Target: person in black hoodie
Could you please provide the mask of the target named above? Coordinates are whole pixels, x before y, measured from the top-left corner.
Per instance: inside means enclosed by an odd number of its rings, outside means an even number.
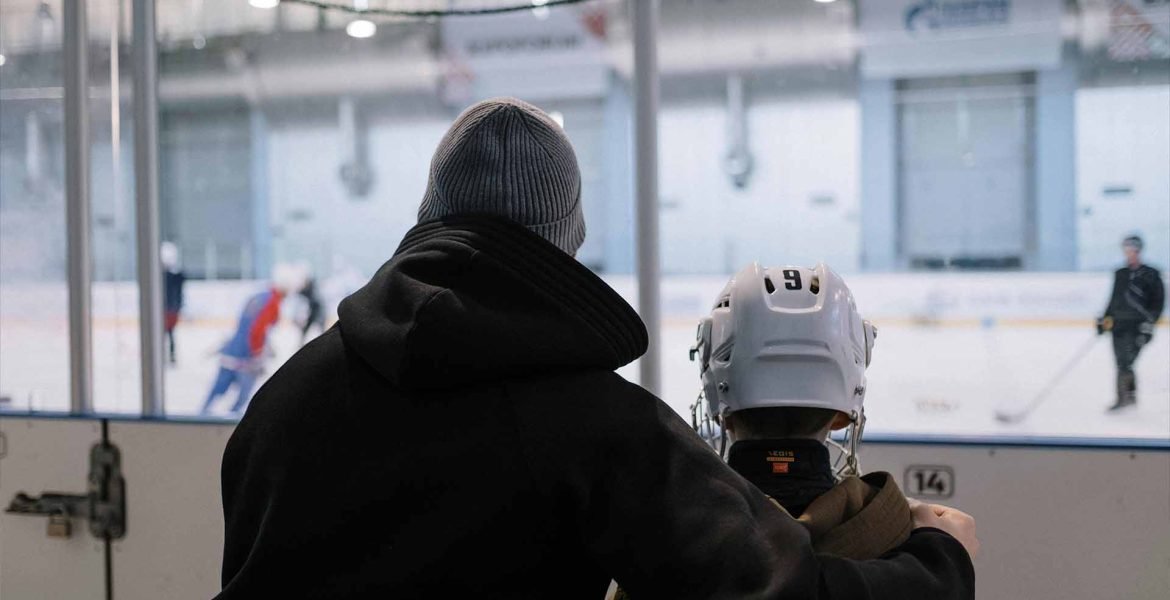
[[[612,577],[637,598],[763,598],[972,599],[974,571],[964,545],[943,531],[922,527],[882,560],[856,561],[815,554],[805,529],[730,468],[660,399],[613,373],[645,352],[648,334],[638,316],[613,290],[572,257],[585,237],[575,156],[561,129],[537,108],[511,98],[475,104],[458,118],[437,148],[417,224],[367,285],[341,303],[338,324],[299,351],[259,390],[224,450],[222,485],[226,530],[220,598],[524,598],[601,599]]]

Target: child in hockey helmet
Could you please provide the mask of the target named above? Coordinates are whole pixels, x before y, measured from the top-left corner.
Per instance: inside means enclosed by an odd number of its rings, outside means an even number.
[[[808,528],[816,550],[856,559],[875,558],[906,541],[914,526],[907,501],[888,472],[860,476],[856,454],[864,422],[865,372],[871,358],[876,329],[858,314],[852,293],[841,278],[824,264],[809,268],[789,266],[766,268],[754,263],[737,273],[721,292],[710,315],[701,320],[691,358],[699,360],[703,394],[695,408],[695,424],[727,459],[729,464]],[[827,444],[837,445],[844,465],[834,470]],[[835,444],[828,433],[847,428],[844,445]]]

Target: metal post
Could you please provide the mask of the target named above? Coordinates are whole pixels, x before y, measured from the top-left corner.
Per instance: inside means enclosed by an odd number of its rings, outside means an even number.
[[[162,341],[163,333],[161,266],[159,255],[158,145],[157,53],[155,0],[133,0],[132,10],[133,34],[132,44],[134,129],[135,193],[137,235],[137,273],[139,292],[141,383],[141,404],[143,416],[160,416],[164,414]]]
[[[88,35],[85,0],[63,0],[63,29],[65,181],[67,244],[67,272],[70,349],[70,407],[72,413],[88,413],[93,411],[92,370],[91,279],[92,275],[91,219],[89,195],[88,73],[87,69]]]
[[[661,390],[659,284],[660,269],[659,258],[659,246],[657,165],[657,116],[659,89],[657,57],[657,40],[659,0],[633,0],[633,28],[635,97],[634,134],[636,175],[636,248],[639,312],[647,328],[649,336],[649,348],[640,361],[640,385],[657,396]]]

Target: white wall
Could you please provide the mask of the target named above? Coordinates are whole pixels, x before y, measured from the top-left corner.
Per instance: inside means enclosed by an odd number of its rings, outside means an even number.
[[[860,250],[859,194],[859,107],[857,101],[828,98],[805,98],[788,100],[761,100],[748,103],[749,146],[754,157],[754,172],[746,189],[737,190],[722,169],[727,148],[725,107],[720,104],[664,106],[660,118],[660,192],[664,205],[661,215],[662,260],[664,273],[725,273],[755,259],[770,263],[808,263],[823,259],[839,270],[849,272],[858,269]],[[828,204],[817,204],[816,198],[832,199]]]
[[[809,263],[822,258],[843,273],[861,268],[860,101],[826,96],[752,99],[749,94],[748,137],[756,168],[746,189],[735,189],[723,170],[728,128],[725,106],[717,100],[665,103],[660,114],[660,180],[663,271],[667,273],[725,273],[749,261]],[[421,116],[398,119],[372,119],[368,129],[370,165],[375,175],[374,189],[367,198],[349,198],[337,172],[348,151],[333,120],[281,122],[270,127],[268,143],[268,184],[271,221],[280,233],[273,242],[277,259],[311,258],[319,269],[329,269],[330,255],[342,255],[366,273],[380,265],[416,218],[417,205],[425,186],[431,153],[450,121],[448,116]],[[1165,164],[1170,164],[1170,86],[1085,88],[1076,92],[1077,250],[1080,270],[1105,270],[1119,263],[1118,240],[1128,232],[1139,231],[1147,238],[1149,262],[1170,267],[1170,186]],[[581,259],[599,263],[610,212],[625,214],[629,209],[610,197],[597,167],[600,156],[612,151],[599,130],[607,124],[587,109],[577,119],[572,106],[566,108],[568,130],[581,155],[591,238]],[[1131,194],[1107,196],[1101,191],[1108,186],[1131,186]],[[309,220],[290,223],[286,217],[295,211],[313,215]],[[832,199],[828,204],[816,204],[815,198]]]
[[[404,234],[417,222],[418,208],[426,187],[432,154],[450,124],[450,118],[419,117],[402,119],[373,119],[368,126],[368,162],[374,176],[373,188],[367,197],[351,197],[343,186],[338,170],[353,150],[343,146],[343,137],[334,121],[274,125],[268,132],[268,178],[270,222],[275,226],[273,241],[275,260],[308,260],[320,274],[335,268],[332,257],[338,257],[364,273],[371,274],[392,255]],[[603,154],[600,108],[578,104],[562,109],[566,117],[566,132],[573,141],[582,172],[584,209],[590,234],[577,257],[584,262],[600,263],[603,253],[605,212],[609,207],[600,164]],[[289,216],[297,213],[309,216],[303,220],[290,220]]]
[[[352,266],[370,274],[392,254],[402,236],[417,220],[417,209],[425,189],[431,155],[448,124],[437,120],[408,120],[389,122],[375,122],[369,129],[369,164],[374,174],[374,186],[367,197],[349,197],[338,174],[343,160],[351,151],[342,147],[342,137],[335,123],[274,127],[270,130],[268,179],[271,223],[282,224],[281,236],[274,238],[274,255],[277,260],[310,260],[318,270],[330,269],[333,255],[344,257]],[[310,216],[302,221],[292,221],[287,217],[296,212]]]
[[[1077,131],[1076,152],[1079,268],[1083,270],[1102,270],[1119,266],[1123,261],[1119,245],[1124,236],[1134,232],[1140,233],[1146,241],[1145,260],[1161,269],[1170,268],[1170,110],[1170,86],[1144,86],[1081,89],[1076,93]],[[1103,190],[1110,186],[1132,188],[1129,194],[1106,195]]]

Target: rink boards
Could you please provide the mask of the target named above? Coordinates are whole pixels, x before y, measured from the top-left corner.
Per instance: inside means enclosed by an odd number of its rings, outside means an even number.
[[[975,441],[886,439],[870,439],[863,448],[862,465],[867,470],[889,470],[907,491],[975,514],[983,551],[976,562],[978,597],[985,600],[1026,598],[1036,600],[1116,598],[1160,600],[1170,583],[1170,450],[1164,442],[1136,442],[1120,445],[1021,445],[1009,439]],[[224,423],[111,420],[109,439],[121,449],[128,501],[128,536],[112,544],[112,575],[116,599],[208,598],[217,590],[223,533],[218,481],[220,458],[233,425]],[[104,548],[78,523],[71,539],[48,538],[43,517],[0,514],[0,598],[102,598],[104,593]],[[7,503],[17,491],[36,493],[46,490],[73,492],[84,490],[88,447],[99,438],[99,422],[92,420],[0,416],[0,502]]]

